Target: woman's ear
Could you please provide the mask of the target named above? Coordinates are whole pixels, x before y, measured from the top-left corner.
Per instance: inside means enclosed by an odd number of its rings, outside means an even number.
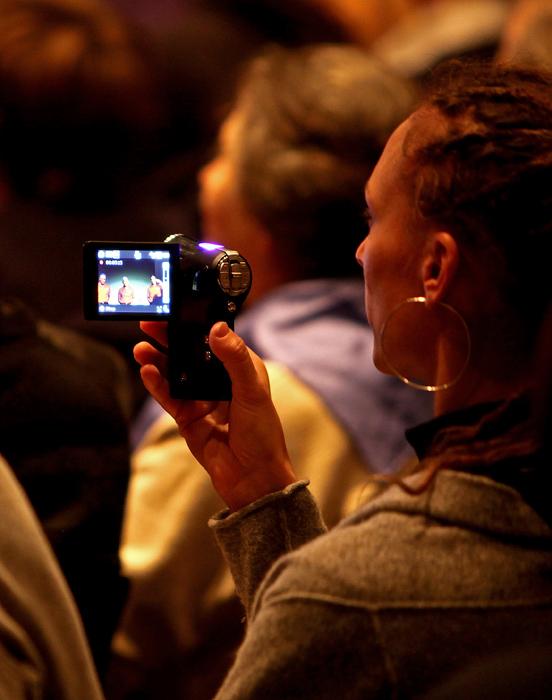
[[[422,280],[424,288],[424,295],[429,303],[443,301],[450,289],[451,284],[455,276],[459,261],[459,253],[458,244],[451,234],[444,232],[431,233],[429,240],[426,245],[422,263]]]

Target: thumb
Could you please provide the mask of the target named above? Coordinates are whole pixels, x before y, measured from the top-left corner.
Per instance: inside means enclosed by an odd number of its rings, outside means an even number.
[[[270,395],[267,373],[263,363],[253,352],[248,349],[244,341],[235,333],[231,330],[225,322],[219,322],[212,327],[209,338],[211,349],[223,364],[229,375],[232,382],[232,393],[235,400],[250,402],[265,399]]]

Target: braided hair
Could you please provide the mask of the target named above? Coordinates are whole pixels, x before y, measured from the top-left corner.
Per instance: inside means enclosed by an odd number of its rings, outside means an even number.
[[[464,250],[490,262],[489,269],[507,306],[517,312],[523,324],[523,334],[531,346],[551,296],[547,258],[544,253],[552,236],[552,74],[511,66],[467,63],[456,60],[443,65],[435,74],[423,105],[438,112],[443,117],[444,129],[433,133],[429,141],[422,143],[415,137],[405,146],[413,167],[414,199],[416,215],[435,222],[453,232]]]

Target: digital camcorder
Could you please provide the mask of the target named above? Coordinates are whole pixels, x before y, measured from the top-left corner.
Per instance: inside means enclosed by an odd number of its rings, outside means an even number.
[[[231,382],[222,364],[211,351],[208,342],[209,331],[216,321],[225,321],[232,329],[236,314],[246,298],[251,286],[252,274],[248,262],[238,252],[214,243],[199,242],[177,233],[168,237],[161,243],[153,243],[92,241],[85,243],[83,251],[84,307],[85,318],[92,320],[151,320],[168,322],[168,380],[171,394],[174,398],[200,400],[229,400],[231,396]]]

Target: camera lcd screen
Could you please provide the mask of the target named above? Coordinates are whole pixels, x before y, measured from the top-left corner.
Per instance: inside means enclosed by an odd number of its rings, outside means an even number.
[[[173,271],[178,262],[178,246],[173,244],[155,244],[108,242],[89,242],[84,245],[84,301],[85,317],[93,319],[109,319],[120,320],[124,318],[157,319],[169,318],[172,311],[173,279]]]

